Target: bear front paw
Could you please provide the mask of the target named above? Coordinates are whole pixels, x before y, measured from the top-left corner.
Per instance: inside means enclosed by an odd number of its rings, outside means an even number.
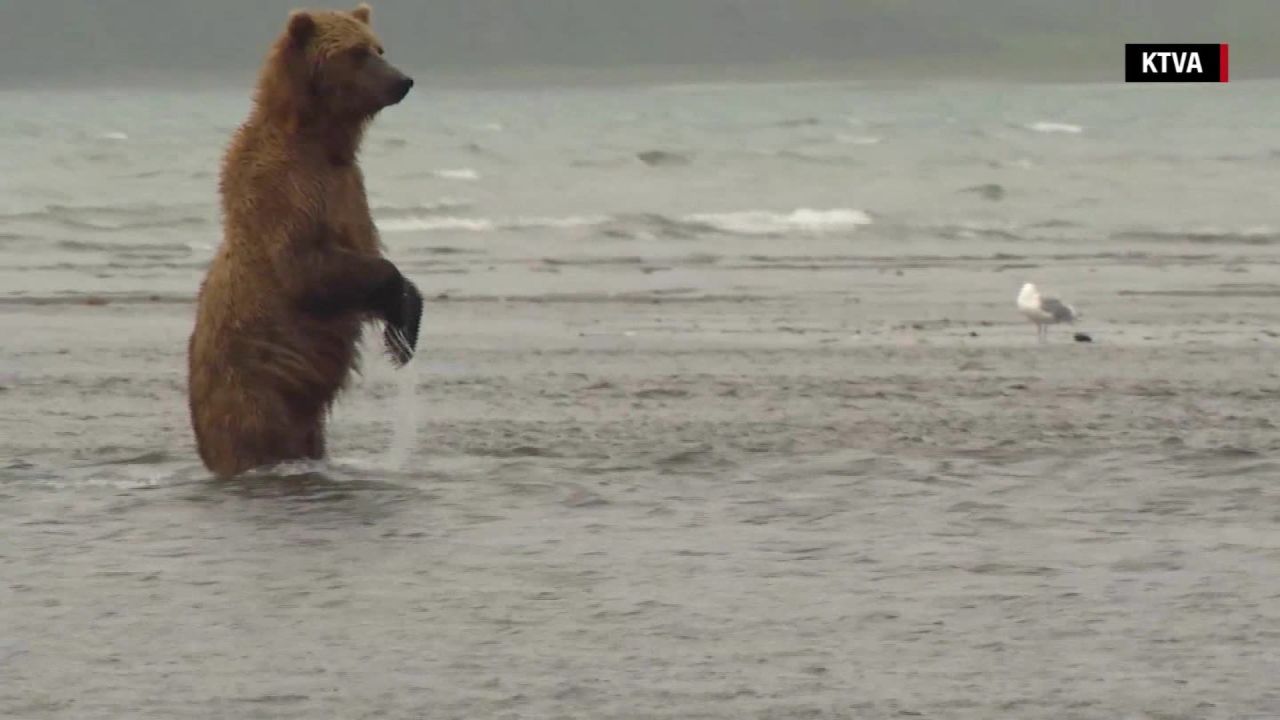
[[[399,367],[406,365],[415,353],[423,307],[423,299],[420,292],[413,283],[406,278],[399,299],[394,305],[394,311],[388,314],[383,335],[385,346],[394,364]]]

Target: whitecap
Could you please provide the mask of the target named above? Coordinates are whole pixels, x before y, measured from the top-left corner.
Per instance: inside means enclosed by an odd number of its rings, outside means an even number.
[[[455,169],[449,169],[439,170],[432,173],[435,177],[443,179],[462,181],[476,181],[480,179],[480,174],[475,170],[471,168],[459,168]]]
[[[419,215],[384,219],[378,222],[379,229],[384,232],[447,231],[486,232],[545,228],[562,229],[595,226],[607,222],[609,218],[598,216],[528,217],[520,217],[498,220],[479,217],[447,216],[423,216]]]
[[[587,227],[599,225],[609,221],[609,218],[600,216],[567,216],[563,217],[547,217],[517,218],[503,226],[510,229],[535,228],[560,228],[564,229],[582,227]]]
[[[399,217],[382,219],[377,221],[379,230],[387,233],[422,231],[459,231],[486,232],[495,230],[497,226],[492,220],[481,218],[474,218],[450,216],[407,215]]]
[[[1026,128],[1035,132],[1046,133],[1079,134],[1084,131],[1083,126],[1061,122],[1041,121],[1027,125]]]
[[[99,139],[115,141],[125,141],[129,140],[129,136],[125,133],[120,131],[109,131],[111,132],[106,132],[99,135]]]
[[[836,137],[837,142],[844,144],[861,146],[874,145],[878,144],[882,142],[882,138],[874,136],[839,134]]]
[[[824,210],[801,208],[789,213],[781,213],[766,211],[752,211],[697,214],[687,217],[689,221],[700,223],[723,232],[747,235],[770,235],[797,231],[819,233],[846,230],[871,224],[872,218],[862,210],[843,208]]]
[[[586,215],[513,217],[500,219],[453,215],[408,214],[381,218],[376,222],[383,233],[408,232],[494,232],[539,229],[566,229],[603,226],[610,223],[635,224],[651,224],[695,233],[710,232],[744,235],[770,235],[794,232],[820,233],[847,230],[873,223],[872,218],[862,210],[843,208],[820,210],[802,208],[790,212],[752,211],[692,214],[672,220],[656,215],[621,216],[615,217]]]

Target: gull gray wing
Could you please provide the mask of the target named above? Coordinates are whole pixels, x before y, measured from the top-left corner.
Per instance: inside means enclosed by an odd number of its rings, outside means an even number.
[[[1071,306],[1064,303],[1057,298],[1045,297],[1041,301],[1040,306],[1042,310],[1051,315],[1055,322],[1064,322],[1074,320],[1076,316],[1076,312]]]

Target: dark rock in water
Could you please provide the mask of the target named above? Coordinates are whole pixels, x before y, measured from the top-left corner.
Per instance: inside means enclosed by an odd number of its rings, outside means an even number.
[[[961,192],[973,193],[984,199],[991,201],[999,201],[1003,199],[1005,195],[1005,191],[1004,187],[998,184],[992,183],[966,187]]]
[[[637,158],[642,162],[650,166],[676,166],[687,165],[692,161],[688,156],[678,153],[662,150],[652,150],[638,153]]]
[[[1093,341],[1090,335],[1083,333],[1074,333],[1074,340],[1077,342],[1089,343],[1093,342]]]

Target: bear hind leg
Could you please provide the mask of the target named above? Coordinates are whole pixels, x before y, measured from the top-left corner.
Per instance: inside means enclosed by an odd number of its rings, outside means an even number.
[[[197,436],[201,456],[207,467],[220,477],[231,477],[248,471],[291,461],[324,459],[325,447],[323,417],[302,417],[286,409],[283,403],[265,403],[260,399],[252,406],[241,405],[236,413],[222,413],[217,421],[207,416],[196,423],[203,426]]]

